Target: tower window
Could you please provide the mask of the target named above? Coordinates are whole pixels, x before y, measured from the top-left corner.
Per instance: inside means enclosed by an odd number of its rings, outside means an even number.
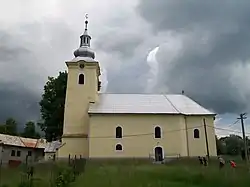
[[[78,83],[80,84],[84,84],[85,80],[83,79],[85,79],[84,74],[80,74],[79,76]]]
[[[194,138],[200,138],[199,129],[194,129]]]
[[[116,126],[116,138],[122,138],[122,129],[119,125],[117,128]]]
[[[122,151],[122,145],[121,144],[117,144],[116,147],[117,152],[118,151]]]
[[[157,126],[156,128],[155,126],[155,138],[161,138],[161,128]]]

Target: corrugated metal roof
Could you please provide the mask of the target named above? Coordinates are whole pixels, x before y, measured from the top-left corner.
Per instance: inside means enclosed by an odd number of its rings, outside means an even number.
[[[188,115],[211,115],[216,114],[206,109],[193,100],[188,97],[184,95],[166,95],[166,97],[175,107],[181,114]]]
[[[1,143],[6,144],[4,145],[9,145],[22,147],[37,148],[45,148],[46,142],[47,144],[46,140],[42,139],[37,139],[25,138],[17,136],[13,136],[4,134],[0,134],[0,139]]]
[[[9,145],[18,146],[24,147],[24,145],[21,140],[20,137],[16,136],[7,135],[3,134],[0,134],[0,137],[1,143]]]
[[[98,103],[90,104],[89,113],[118,113],[123,114],[121,113],[134,114],[141,114],[145,113],[150,114],[174,114],[195,115],[213,115],[215,114],[206,109],[201,106],[197,103],[191,99],[184,95],[176,95],[170,94],[166,95],[162,94],[100,94]]]
[[[58,141],[54,141],[52,142],[48,142],[45,148],[44,152],[51,153],[56,152],[56,150],[60,147],[62,143]]]

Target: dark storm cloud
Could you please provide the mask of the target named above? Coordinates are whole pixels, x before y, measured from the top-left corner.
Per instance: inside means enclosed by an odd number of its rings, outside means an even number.
[[[39,104],[44,84],[48,76],[55,76],[54,69],[63,70],[65,66],[64,62],[72,57],[74,48],[73,46],[77,47],[78,37],[76,37],[69,27],[60,21],[49,20],[41,23],[36,22],[28,24],[19,25],[8,31],[4,30],[0,30],[0,123],[4,122],[8,116],[16,119],[22,127],[27,120],[35,120],[39,119]]]
[[[12,117],[22,124],[27,120],[32,120],[38,117],[38,101],[40,96],[30,90],[27,84],[31,83],[28,78],[29,74],[26,69],[28,60],[34,60],[34,58],[31,58],[32,54],[27,48],[20,46],[15,37],[12,36],[4,31],[1,31],[0,34],[0,73],[1,71],[0,80],[0,123],[3,123],[8,117]]]
[[[140,44],[141,44],[144,38],[139,34],[141,33],[131,33],[130,30],[125,30],[121,29],[120,31],[116,30],[107,32],[108,33],[102,33],[96,38],[96,42],[95,44],[98,48],[98,49],[106,52],[107,53],[119,53],[123,59],[130,58],[134,56],[135,48]]]
[[[27,89],[20,86],[19,84],[15,83],[0,83],[0,123],[3,123],[6,119],[10,117],[14,117],[18,122],[18,127],[20,128],[22,127],[24,122],[28,120],[35,120],[38,118],[39,110],[38,102],[40,98],[40,96],[31,92],[31,91]]]
[[[138,63],[130,63],[123,63],[121,66],[121,70],[116,72],[111,72],[111,74],[108,74],[108,78],[109,84],[108,82],[107,92],[112,93],[141,93],[145,90],[146,84],[147,75],[149,68],[147,64],[145,64],[146,59],[136,59],[135,61]],[[124,58],[124,62],[126,62],[125,60]],[[133,59],[128,59],[131,60]]]
[[[149,29],[145,25],[141,26],[136,22],[128,17],[125,18],[118,15],[116,18],[109,20],[106,24],[107,28],[105,27],[94,39],[93,45],[95,50],[103,52],[111,58],[106,63],[107,77],[108,81],[107,92],[112,93],[142,93],[145,89],[147,81],[147,72],[150,70],[146,62],[147,52],[148,54],[150,45],[144,43],[149,37],[150,39],[149,32],[145,29]],[[112,65],[117,66],[117,63],[121,63],[118,65],[119,69],[112,70]],[[102,66],[103,59],[100,59],[101,64]]]
[[[248,99],[250,95],[250,90],[247,84],[238,85],[240,81],[247,79],[246,71],[239,74],[237,68],[240,64],[246,70],[250,54],[250,3],[246,1],[235,1],[231,0],[211,1],[189,0],[185,1],[175,0],[159,0],[155,1],[142,0],[136,10],[141,17],[135,15],[114,16],[94,31],[90,21],[90,34],[93,38],[92,45],[98,56],[103,53],[104,57],[99,58],[101,65],[105,64],[108,72],[108,92],[133,93],[143,92],[147,86],[147,81],[150,68],[146,62],[148,52],[160,44],[157,58],[159,65],[159,72],[157,76],[157,84],[150,92],[156,92],[167,87],[171,93],[179,93],[184,89],[186,94],[206,106],[215,110],[219,113],[236,112],[249,108]],[[39,117],[39,102],[43,86],[48,76],[56,76],[55,72],[65,68],[64,62],[73,58],[73,52],[79,45],[79,36],[81,32],[73,24],[69,26],[64,21],[50,18],[28,24],[21,24],[13,26],[10,30],[0,30],[0,122],[11,116],[22,121]],[[172,36],[181,42],[181,47],[173,61],[169,62],[169,48],[165,45],[168,41],[166,32],[171,32]],[[119,68],[112,69],[116,64]],[[75,24],[79,24],[78,20]]]
[[[151,24],[155,32],[166,31],[174,33],[182,39],[182,46],[177,55],[171,64],[168,63],[168,52],[162,44],[157,55],[160,71],[158,75],[158,83],[156,87],[159,88],[164,85],[168,87],[170,92],[180,93],[183,89],[185,93],[207,107],[214,109],[217,113],[236,112],[240,112],[249,109],[248,97],[250,97],[249,84],[239,88],[239,80],[235,79],[235,74],[242,79],[247,78],[247,74],[243,73],[239,75],[239,71],[234,71],[234,67],[240,65],[247,68],[250,57],[250,2],[244,0],[240,1],[230,1],[226,0],[216,1],[206,1],[192,0],[188,1],[168,0],[161,0],[157,1],[149,0],[142,0],[137,9],[142,17]]]

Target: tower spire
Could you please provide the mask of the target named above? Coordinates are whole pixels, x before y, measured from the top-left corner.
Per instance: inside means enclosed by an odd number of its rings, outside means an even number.
[[[84,32],[80,37],[80,46],[76,51],[75,49],[74,56],[77,57],[88,57],[94,59],[95,57],[95,53],[90,49],[90,45],[91,37],[88,33],[88,14],[85,14],[85,28]]]

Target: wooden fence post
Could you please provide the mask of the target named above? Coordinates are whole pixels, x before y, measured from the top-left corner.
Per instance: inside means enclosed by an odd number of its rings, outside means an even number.
[[[69,153],[68,162],[69,167],[70,165],[70,155]]]

